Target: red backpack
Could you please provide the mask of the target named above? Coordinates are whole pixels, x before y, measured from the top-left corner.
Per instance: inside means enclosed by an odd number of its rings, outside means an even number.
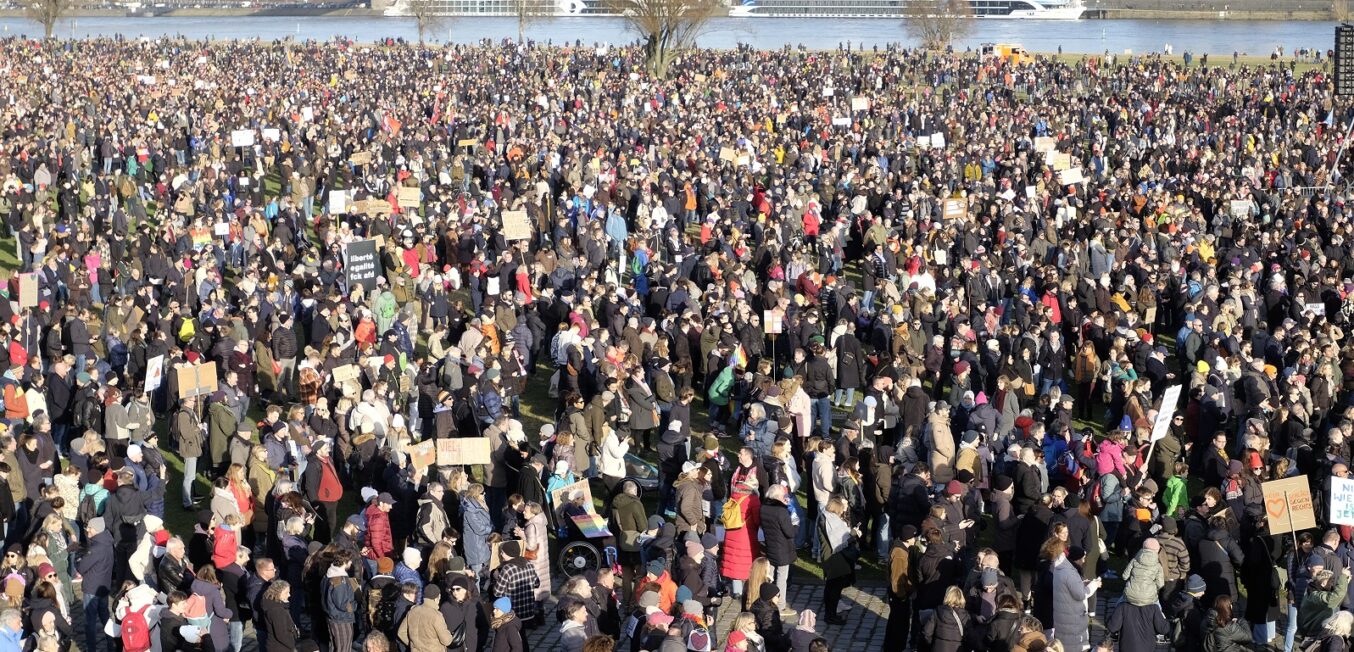
[[[152,648],[150,628],[145,615],[151,605],[147,605],[136,611],[128,611],[121,622],[121,641],[126,652],[146,652]]]

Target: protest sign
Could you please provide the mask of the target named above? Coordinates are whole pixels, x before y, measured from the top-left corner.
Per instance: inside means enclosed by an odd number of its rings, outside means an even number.
[[[1310,303],[1305,304],[1303,310],[1318,316],[1324,316],[1326,313],[1326,307],[1324,303],[1318,302]]]
[[[199,365],[184,365],[177,367],[176,372],[178,391],[180,398],[187,398],[211,394],[218,389],[217,367],[215,362],[207,362]]]
[[[570,517],[584,537],[591,539],[604,538],[612,535],[606,520],[596,514],[588,513],[590,514],[577,515]]]
[[[531,239],[531,230],[526,211],[504,211],[502,215],[503,223],[503,233],[505,240],[512,241]]]
[[[736,158],[736,152],[733,147],[722,146],[719,151],[719,159],[724,161],[733,162]]]
[[[36,307],[39,303],[38,299],[39,291],[37,273],[26,273],[19,275],[19,304],[20,308],[25,308]]]
[[[571,484],[560,487],[552,491],[550,497],[553,507],[557,509],[561,505],[568,501],[568,497],[574,494],[575,491],[581,491],[584,497],[583,507],[589,511],[594,511],[593,500],[588,480],[584,479]]]
[[[1034,148],[1036,152],[1045,153],[1053,151],[1056,146],[1056,138],[1045,136],[1041,136],[1034,139]]]
[[[764,330],[764,334],[779,334],[783,333],[783,319],[778,310],[764,310],[762,322]]]
[[[351,155],[349,159],[350,163],[356,166],[363,165],[367,165],[371,163],[372,157],[371,153],[366,151],[359,152],[356,152]]]
[[[934,149],[944,149],[946,145],[946,139],[944,134],[936,133],[938,134],[932,134],[931,139],[931,147]]]
[[[1085,181],[1081,168],[1073,168],[1059,172],[1059,183],[1064,186],[1069,185],[1079,184]]]
[[[466,139],[462,139],[458,141],[457,146],[459,147],[474,148],[478,143],[477,139],[472,138],[468,138]]]
[[[397,200],[401,208],[415,208],[419,206],[421,201],[421,190],[417,187],[405,187],[403,186],[398,189],[397,196]]]
[[[1330,523],[1336,525],[1354,525],[1354,479],[1331,477],[1330,506]]]
[[[1250,213],[1253,203],[1248,200],[1233,200],[1229,202],[1229,209],[1231,214],[1235,217],[1247,217]]]
[[[1162,401],[1155,420],[1151,437],[1152,442],[1158,441],[1165,437],[1169,431],[1169,427],[1174,415],[1182,389],[1182,385],[1174,385],[1164,390]]]
[[[967,210],[965,200],[956,198],[944,199],[942,218],[948,220],[965,218]]]
[[[1303,475],[1261,483],[1270,535],[1274,535],[1314,528],[1317,526],[1307,476]]]
[[[263,138],[265,142],[276,142],[280,141],[280,129],[276,128],[265,128],[262,132]]]
[[[853,97],[851,101],[851,109],[853,112],[860,111],[868,111],[870,107],[870,102],[868,98],[862,97]]]
[[[440,466],[490,464],[490,440],[486,437],[468,437],[466,438],[446,438],[436,440],[436,463]]]
[[[329,212],[332,214],[339,214],[347,212],[347,191],[341,190],[331,190],[329,193]]]
[[[165,355],[161,354],[147,360],[147,370],[144,385],[144,392],[148,394],[158,389],[162,384],[165,359]]]
[[[359,284],[369,291],[375,290],[380,267],[377,255],[375,241],[369,239],[349,243],[345,249],[347,281],[349,289]]]
[[[832,119],[833,126],[849,126],[851,123],[851,118],[846,116],[837,116]]]
[[[434,440],[428,440],[413,446],[410,450],[410,462],[417,470],[421,471],[425,470],[436,461],[437,452]]]
[[[255,145],[255,131],[251,129],[247,130],[235,130],[231,132],[231,147],[249,147]]]

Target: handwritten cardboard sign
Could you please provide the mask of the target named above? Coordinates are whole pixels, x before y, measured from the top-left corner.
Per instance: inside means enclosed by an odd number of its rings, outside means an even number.
[[[36,307],[39,302],[38,298],[39,294],[38,279],[36,273],[25,273],[19,275],[19,304],[20,308],[27,308]]]
[[[531,228],[526,211],[504,211],[502,215],[503,223],[503,233],[505,240],[512,241],[531,239]]]
[[[1331,477],[1330,504],[1330,523],[1338,525],[1354,525],[1354,479]]]
[[[410,460],[412,465],[417,469],[421,471],[425,470],[436,461],[437,451],[433,439],[419,443],[410,449]]]
[[[436,440],[436,463],[440,466],[448,466],[486,464],[490,464],[490,440],[486,437],[469,437],[465,438],[449,438]]]
[[[571,484],[560,487],[551,492],[550,498],[553,506],[557,509],[561,505],[568,501],[568,497],[574,494],[575,491],[582,491],[584,498],[584,508],[590,512],[594,511],[593,499],[588,481],[584,479]]]
[[[1266,482],[1261,485],[1270,532],[1273,535],[1299,531],[1317,527],[1307,476],[1304,475]]]
[[[217,368],[215,362],[207,362],[199,365],[184,365],[176,368],[176,376],[180,398],[187,398],[211,394],[217,390],[218,386]]]
[[[966,202],[962,199],[956,198],[950,198],[944,200],[943,210],[942,215],[945,220],[962,219],[966,216],[967,210]]]
[[[402,187],[397,190],[397,199],[399,204],[402,208],[411,207],[419,207],[421,200],[421,190],[416,187]]]

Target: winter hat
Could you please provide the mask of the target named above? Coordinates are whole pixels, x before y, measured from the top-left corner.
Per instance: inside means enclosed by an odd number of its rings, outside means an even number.
[[[689,599],[681,603],[684,614],[699,616],[703,616],[703,608],[701,604],[693,599]]]
[[[395,565],[392,559],[388,557],[382,557],[377,560],[378,574],[387,575],[392,573]]]
[[[678,587],[675,596],[676,602],[681,603],[691,599],[694,597],[690,588],[684,585]]]
[[[1013,486],[1013,480],[1009,476],[1003,475],[998,475],[993,480],[993,488],[997,491],[1005,491]]]
[[[497,599],[493,602],[493,608],[504,613],[512,613],[512,603],[511,598],[505,596]]]
[[[647,622],[651,627],[664,630],[674,621],[673,617],[666,614],[661,611],[656,611],[648,615]],[[655,603],[653,606],[657,607],[655,595]],[[653,595],[655,594],[649,593],[645,595]]]
[[[998,586],[999,578],[997,571],[991,568],[987,568],[982,571],[981,578],[981,586],[985,588]]]
[[[417,569],[420,565],[422,561],[422,553],[418,548],[412,547],[406,547],[402,554],[402,560],[410,569]]]
[[[1207,586],[1205,580],[1200,576],[1196,574],[1193,574],[1188,577],[1187,582],[1186,591],[1189,593],[1202,593],[1206,591]]]
[[[768,581],[762,584],[760,590],[760,594],[763,599],[769,600],[779,596],[779,587],[773,582]]]
[[[688,557],[695,558],[702,554],[705,551],[700,542],[687,541],[685,545],[686,553]]]
[[[952,480],[947,483],[944,490],[946,495],[962,495],[964,490],[964,485],[956,480]]]
[[[660,598],[657,592],[651,591],[646,591],[638,597],[638,602],[641,607],[650,608],[648,607],[656,608],[660,605]]]
[[[646,567],[646,573],[658,577],[662,575],[665,571],[666,567],[663,561],[659,559],[651,560]]]

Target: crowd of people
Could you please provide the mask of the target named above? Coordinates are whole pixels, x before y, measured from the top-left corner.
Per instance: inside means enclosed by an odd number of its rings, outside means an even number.
[[[1088,650],[1346,650],[1351,621],[1352,528],[1328,521],[1332,478],[1349,478],[1354,351],[1342,337],[1354,310],[1354,257],[1342,138],[1354,114],[1322,67],[1183,66],[1154,56],[1033,60],[886,49],[685,51],[664,80],[645,74],[642,48],[508,43],[440,46],[106,39],[47,43],[2,39],[0,209],[17,267],[0,293],[0,522],[0,650],[66,651],[264,650],[528,651],[533,640],[571,652],[821,652],[851,618],[886,620],[886,650]],[[1305,477],[1319,525],[1299,532],[1268,521],[1264,481]],[[487,439],[489,460],[441,465],[425,441]],[[868,567],[887,587],[887,611],[872,614],[842,597]],[[561,565],[565,544],[587,540],[605,554],[592,566]],[[822,589],[792,605],[791,589],[820,573]]]

